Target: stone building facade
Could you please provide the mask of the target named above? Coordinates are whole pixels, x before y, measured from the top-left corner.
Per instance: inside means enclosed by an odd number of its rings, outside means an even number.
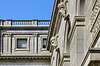
[[[1,39],[0,44],[0,66],[50,66],[50,52],[46,50],[46,42],[48,33],[49,23],[50,25],[50,20],[18,20],[4,19],[0,19],[0,41]]]
[[[100,66],[100,0],[55,0],[54,3],[53,9],[52,13],[50,26],[48,34],[47,45],[46,44],[47,49],[51,52],[51,66]]]
[[[0,62],[0,66],[15,66],[13,65],[20,66],[63,66],[100,66],[100,0],[54,0],[54,4],[52,13],[51,20],[18,20],[4,19],[0,19]],[[50,28],[49,26],[50,23]],[[48,39],[47,37],[48,34]],[[49,32],[48,30],[49,28]],[[47,43],[46,41],[47,39]]]

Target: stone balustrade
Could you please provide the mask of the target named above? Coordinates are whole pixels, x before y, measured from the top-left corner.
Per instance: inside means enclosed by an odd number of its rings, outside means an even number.
[[[18,20],[6,19],[0,19],[0,26],[49,26],[50,24],[50,20]]]
[[[39,20],[38,23],[38,25],[50,25],[50,20]]]

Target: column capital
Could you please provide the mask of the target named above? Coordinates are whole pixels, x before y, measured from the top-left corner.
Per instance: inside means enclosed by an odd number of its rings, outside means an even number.
[[[38,34],[39,33],[32,33],[32,34],[35,38]]]
[[[11,37],[12,34],[10,33],[6,34],[9,36],[7,37]]]

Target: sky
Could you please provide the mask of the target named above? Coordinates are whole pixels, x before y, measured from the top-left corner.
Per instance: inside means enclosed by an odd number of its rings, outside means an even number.
[[[0,0],[0,19],[51,19],[51,17],[53,6],[54,0]]]

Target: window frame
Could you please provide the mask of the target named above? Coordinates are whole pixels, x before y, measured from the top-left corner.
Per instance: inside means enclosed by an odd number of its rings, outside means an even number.
[[[23,36],[19,36],[15,37],[15,50],[18,51],[23,51],[21,50],[28,51],[29,49],[29,37]],[[18,45],[17,40],[19,39],[27,39],[27,43],[26,48],[18,48],[17,45],[18,47],[17,43]]]
[[[20,49],[20,48],[23,49],[27,48],[27,38],[23,38],[23,39],[17,39],[17,48]],[[26,47],[21,47],[23,46],[19,47],[19,45],[18,40],[25,40],[26,41],[25,45],[26,43]]]
[[[41,49],[39,50],[43,51],[47,51],[47,49],[45,48],[43,48],[43,39],[47,39],[47,36],[49,35],[40,35],[41,43]]]
[[[42,47],[43,48],[44,48],[43,46],[44,44],[43,43],[45,39],[47,43],[47,38],[43,38]],[[45,48],[46,48],[46,47],[45,46]]]

